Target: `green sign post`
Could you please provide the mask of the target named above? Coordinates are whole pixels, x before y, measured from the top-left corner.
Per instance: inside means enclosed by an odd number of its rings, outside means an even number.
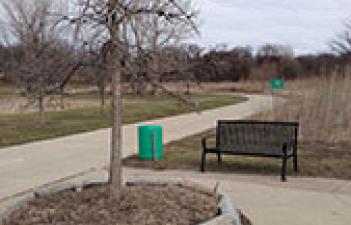
[[[283,90],[285,87],[285,81],[284,79],[280,79],[276,78],[277,79],[273,79],[269,81],[272,92],[272,113],[275,118],[274,100],[275,98],[274,94],[278,91]]]
[[[270,86],[272,90],[272,91],[283,90],[285,87],[285,81],[282,79],[273,79],[271,80],[270,81]]]

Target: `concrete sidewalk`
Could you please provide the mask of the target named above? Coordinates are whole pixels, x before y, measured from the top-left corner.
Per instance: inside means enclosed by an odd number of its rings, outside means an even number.
[[[214,188],[218,182],[220,191],[228,193],[231,197],[234,203],[249,217],[255,225],[344,225],[351,224],[351,181],[346,181],[329,179],[307,178],[289,177],[288,182],[280,182],[279,177],[275,176],[252,176],[229,174],[223,174],[209,173],[201,174],[197,172],[171,171],[158,172],[145,170],[125,169],[126,180],[154,180],[159,181],[166,180],[190,181],[212,188]]]
[[[8,199],[20,193],[24,193],[31,190],[46,184],[54,182],[64,178],[76,175],[102,167],[108,163],[110,140],[110,129],[103,129],[97,131],[59,138],[6,148],[0,150],[0,202]],[[272,101],[271,97],[267,96],[258,96],[254,95],[249,97],[249,101],[235,105],[210,110],[200,113],[192,113],[161,119],[146,122],[143,124],[158,124],[163,126],[164,132],[164,143],[168,143],[175,140],[207,130],[214,127],[217,119],[240,119],[244,118],[271,107]],[[125,157],[137,152],[137,124],[123,126],[123,156]]]
[[[125,181],[173,181],[197,183],[212,189],[219,183],[219,191],[227,193],[238,208],[242,210],[250,219],[256,225],[346,225],[350,224],[351,218],[351,182],[341,180],[310,178],[302,178],[290,176],[288,182],[280,182],[279,176],[263,176],[213,173],[201,173],[194,171],[167,171],[157,172],[145,169],[140,169],[124,168],[123,174]],[[107,171],[102,170],[98,170],[78,177],[60,182],[59,186],[66,184],[80,184],[90,181],[107,181]],[[10,205],[19,200],[19,198],[9,201],[0,203],[0,211]]]

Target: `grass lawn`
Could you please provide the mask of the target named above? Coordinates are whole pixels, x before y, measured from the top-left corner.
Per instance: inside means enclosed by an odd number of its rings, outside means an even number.
[[[41,140],[56,137],[109,127],[111,122],[110,116],[101,117],[98,107],[83,108],[69,111],[59,112],[46,112],[46,122],[43,126],[37,123],[37,113],[7,115],[0,115],[0,147],[8,146],[37,140]],[[189,112],[189,110],[185,108],[176,100],[165,97],[146,97],[142,98],[136,97],[126,97],[123,103],[124,111],[123,120],[124,124],[134,123],[152,119],[159,118]],[[215,96],[193,96],[199,103],[199,109],[204,110],[237,103],[248,100],[245,97],[217,95]],[[106,111],[111,111],[109,107]]]
[[[299,176],[323,177],[346,179],[351,179],[351,143],[325,144],[327,143],[301,143],[298,150],[299,156],[299,167],[300,169]],[[124,165],[132,167],[143,167],[152,168],[158,170],[172,169],[189,170],[199,170],[201,154],[201,147],[200,142],[201,138],[215,133],[214,129],[212,130],[171,143],[165,146],[165,158],[155,163],[147,161],[139,161],[136,156],[131,157],[125,160]],[[207,171],[212,172],[258,174],[267,175],[265,174],[280,176],[281,160],[266,158],[238,156],[223,156],[223,162],[218,166],[216,157],[208,155],[207,166]],[[288,162],[288,176],[293,175],[292,162]],[[213,139],[211,144],[215,144]]]

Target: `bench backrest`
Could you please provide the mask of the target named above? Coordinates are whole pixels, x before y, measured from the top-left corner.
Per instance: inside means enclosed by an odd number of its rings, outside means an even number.
[[[217,130],[217,147],[222,151],[233,152],[237,151],[240,152],[270,154],[281,154],[283,145],[284,143],[290,149],[297,144],[299,122],[278,122],[256,121],[218,121]]]

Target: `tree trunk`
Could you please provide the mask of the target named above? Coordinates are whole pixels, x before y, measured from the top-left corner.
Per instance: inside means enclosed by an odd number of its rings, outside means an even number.
[[[157,45],[159,37],[159,33],[158,18],[155,16],[154,15],[153,21],[153,25],[152,30],[153,28],[153,34],[151,42],[153,52],[157,52],[158,48]],[[153,56],[152,63],[152,67],[154,71],[158,71],[159,70],[158,67],[159,67],[158,62],[158,56],[157,54]],[[158,93],[158,88],[156,85],[152,85],[151,88],[151,95],[156,96]],[[154,77],[155,80],[158,80],[158,75],[153,74],[150,76]]]
[[[142,80],[143,79],[142,77],[138,77],[137,79],[136,86],[136,94],[137,96],[141,96],[143,95],[146,88],[145,85]]]
[[[112,195],[119,200],[120,195],[120,191],[122,184],[122,166],[121,162],[122,154],[122,107],[121,84],[121,73],[118,68],[113,75],[112,87],[113,89],[113,98],[112,103],[113,113],[112,136],[112,143],[110,163],[109,180]]]
[[[60,108],[61,110],[65,110],[65,92],[64,87],[61,87],[60,90]]]
[[[191,95],[190,90],[190,82],[189,80],[186,84],[186,88],[185,95]]]
[[[151,85],[151,95],[153,96],[157,96],[158,94],[158,87],[155,85]]]
[[[45,114],[44,98],[44,97],[41,93],[38,99],[39,103],[38,107],[39,111],[39,120],[40,124],[44,124],[45,120],[44,114]]]
[[[133,76],[129,81],[130,89],[130,93],[134,95],[136,95],[137,86],[136,81],[136,79],[134,75]]]
[[[99,90],[100,104],[100,112],[101,116],[105,116],[105,107],[106,103],[105,98],[105,85],[104,81],[99,81],[99,85],[98,85]]]
[[[112,124],[112,135],[110,155],[109,178],[110,190],[110,194],[111,198],[120,199],[122,182],[122,166],[121,162],[122,154],[122,107],[121,84],[121,67],[119,54],[118,49],[119,41],[119,28],[115,17],[111,16],[109,19],[110,27],[110,47],[109,63],[113,69],[112,80],[112,117],[113,115]],[[114,7],[118,2],[115,0],[109,0],[109,7],[108,11],[114,11]]]

